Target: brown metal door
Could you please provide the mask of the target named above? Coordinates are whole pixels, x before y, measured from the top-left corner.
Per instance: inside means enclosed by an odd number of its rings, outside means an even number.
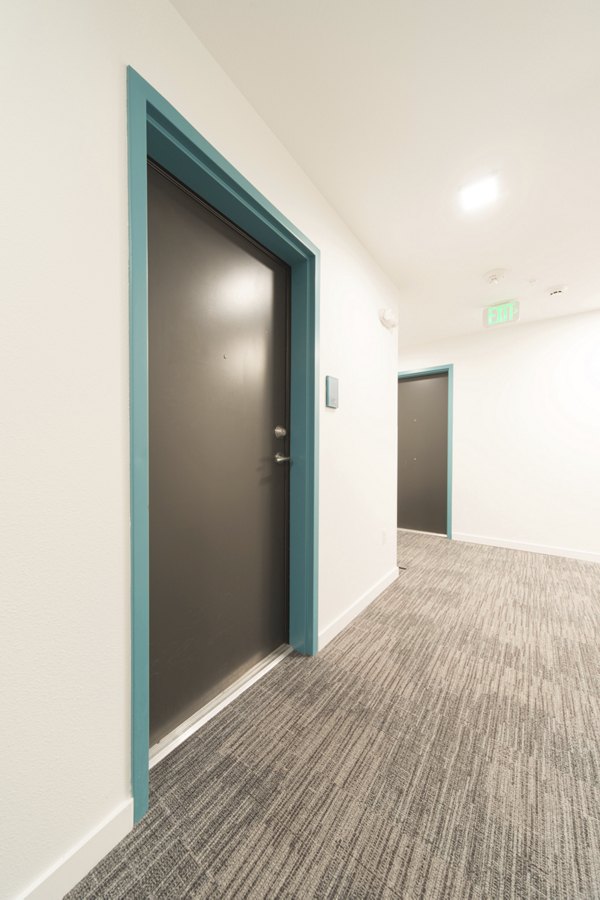
[[[260,660],[288,640],[288,522],[289,462],[275,463],[275,454],[288,455],[289,437],[276,438],[275,426],[288,427],[289,268],[160,170],[148,164],[149,305],[150,571],[150,696],[151,746]]]
[[[398,527],[441,534],[447,534],[447,463],[448,441],[448,377],[446,373],[398,380]]]

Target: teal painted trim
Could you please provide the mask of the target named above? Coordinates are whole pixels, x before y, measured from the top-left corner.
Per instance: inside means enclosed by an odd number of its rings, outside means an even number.
[[[320,258],[318,249],[132,68],[127,69],[130,248],[131,413],[132,625],[132,783],[135,821],[141,819],[148,807],[149,677],[148,352],[147,273],[147,159],[148,155],[291,267],[291,386],[290,549],[290,642],[301,654],[317,653],[318,600],[317,585],[318,561],[318,343]]]
[[[230,172],[235,172],[232,166],[197,133],[189,127],[196,136],[195,144],[185,137],[179,128],[169,128],[164,117],[153,106],[149,106],[148,119],[148,155],[157,161],[166,159],[179,173],[176,177],[193,190],[200,189],[204,199],[241,227],[243,221],[252,231],[252,236],[291,265],[306,262],[306,253],[316,256],[320,251],[306,238],[306,246],[302,245],[299,232],[265,199],[266,206],[262,206],[258,199],[261,195],[240,176],[244,184],[238,191],[233,176],[226,177],[221,167],[225,165]]]
[[[131,759],[135,822],[144,816],[148,807],[149,729],[149,567],[148,392],[147,244],[146,110],[132,71],[128,69],[128,149],[129,215],[130,363],[130,383],[131,599],[131,641],[132,663],[131,697],[132,711]]]
[[[454,403],[453,399],[454,395],[454,368],[453,364],[448,364],[448,442],[447,465],[447,537],[452,540],[453,522],[452,514],[453,496],[453,424],[454,412],[453,407]]]
[[[305,266],[292,266],[291,345],[291,404],[290,454],[292,458],[290,474],[290,597],[289,641],[300,652],[312,655],[318,651],[316,603],[302,603],[300,597],[317,596],[317,545],[313,538],[318,529],[317,504],[312,504],[310,494],[318,495],[318,435],[316,415],[318,408],[318,380],[315,366],[306,362],[311,359],[311,349],[318,345],[317,322],[317,302],[313,305],[315,315],[306,316],[304,312],[309,305],[310,285],[317,285],[319,259],[317,255]],[[297,516],[295,511],[303,508],[311,511],[305,516]]]
[[[447,537],[452,540],[452,526],[453,474],[453,421],[454,367],[452,363],[447,365],[432,367],[420,370],[399,372],[397,377],[399,381],[424,376],[438,374],[448,374],[448,420],[447,439],[448,443],[447,450]]]

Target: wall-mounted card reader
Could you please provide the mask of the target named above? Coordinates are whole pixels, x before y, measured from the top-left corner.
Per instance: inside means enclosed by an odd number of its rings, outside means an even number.
[[[339,405],[339,384],[338,379],[332,376],[326,376],[326,406],[330,408],[337,409]]]

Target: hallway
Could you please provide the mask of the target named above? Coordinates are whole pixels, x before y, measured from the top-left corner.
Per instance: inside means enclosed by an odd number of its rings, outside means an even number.
[[[145,820],[69,894],[69,898],[321,898],[550,898],[556,900],[600,897],[600,571],[596,564],[399,532],[399,579],[315,659],[292,655],[154,769],[151,778],[151,810]]]

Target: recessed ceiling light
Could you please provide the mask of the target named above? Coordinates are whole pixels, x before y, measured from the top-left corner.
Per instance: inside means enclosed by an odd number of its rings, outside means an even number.
[[[494,174],[464,187],[460,190],[459,195],[461,207],[466,211],[473,211],[490,204],[497,200],[499,192],[498,179]]]

